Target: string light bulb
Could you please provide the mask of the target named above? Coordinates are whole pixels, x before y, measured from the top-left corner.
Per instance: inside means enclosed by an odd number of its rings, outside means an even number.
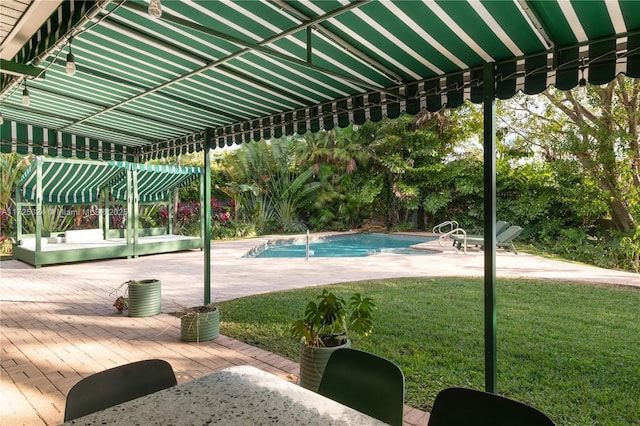
[[[75,75],[76,71],[75,57],[71,50],[72,46],[73,37],[69,37],[69,53],[67,54],[66,61],[66,73],[71,76]]]
[[[580,77],[581,77],[578,82],[578,93],[580,96],[584,96],[587,92],[587,82],[584,75],[585,69],[585,59],[583,56],[581,59],[580,73]]]
[[[578,83],[578,91],[579,95],[584,96],[587,92],[587,82],[583,74],[582,76]]]
[[[30,96],[29,91],[27,87],[26,79],[25,78],[24,84],[24,88],[22,93],[23,95],[22,100],[22,104],[25,106],[29,106],[30,102]]]
[[[359,129],[359,125],[356,123],[354,123],[352,127],[353,132],[354,131],[358,131]]]
[[[162,11],[161,0],[150,0],[149,3],[148,7],[148,11],[149,15],[156,19],[161,17],[162,13]]]
[[[0,115],[0,125],[3,125],[4,124],[4,120],[1,114]]]

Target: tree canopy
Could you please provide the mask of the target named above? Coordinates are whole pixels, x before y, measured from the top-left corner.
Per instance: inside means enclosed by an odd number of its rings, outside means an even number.
[[[609,216],[618,231],[624,232],[636,229],[640,198],[640,142],[638,130],[640,119],[639,101],[640,89],[640,79],[632,79],[618,76],[615,80],[604,86],[589,86],[577,91],[561,91],[550,88],[543,92],[541,96],[519,96],[508,102],[508,108],[504,109],[504,120],[510,131],[517,135],[516,145],[532,149],[541,155],[546,162],[571,168],[582,174],[595,185],[591,194],[593,198],[607,206]]]

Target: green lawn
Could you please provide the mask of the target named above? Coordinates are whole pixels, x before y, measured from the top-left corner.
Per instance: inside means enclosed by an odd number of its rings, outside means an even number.
[[[532,280],[499,279],[497,292],[498,392],[540,408],[561,425],[640,425],[640,289]],[[353,346],[391,359],[401,367],[406,377],[406,404],[428,411],[437,392],[445,387],[458,386],[480,389],[484,388],[483,280],[471,278],[412,278],[381,280],[332,285],[333,290],[346,297],[356,291],[372,297],[378,305],[374,330],[370,337],[355,341]],[[288,329],[293,320],[302,317],[306,302],[320,293],[317,287],[248,297],[221,303],[221,333],[298,361],[298,343],[289,336]]]

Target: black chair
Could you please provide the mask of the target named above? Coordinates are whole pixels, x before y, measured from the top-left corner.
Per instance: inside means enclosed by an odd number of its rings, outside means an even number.
[[[436,397],[429,419],[428,426],[555,426],[554,422],[546,415],[537,409],[520,402],[494,394],[466,388],[449,388],[441,391]]]
[[[152,359],[127,364],[96,373],[81,380],[73,386],[67,395],[64,420],[66,422],[151,393],[174,386],[177,382],[174,372],[170,364],[164,360]]]
[[[332,353],[327,363],[318,389],[318,393],[377,419],[391,425],[403,426],[404,397],[404,376],[399,367],[387,359],[359,350],[342,348]]]

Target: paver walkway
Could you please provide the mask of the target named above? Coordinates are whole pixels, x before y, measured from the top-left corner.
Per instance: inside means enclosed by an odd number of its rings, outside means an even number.
[[[0,387],[2,397],[0,420],[1,425],[52,425],[62,422],[66,393],[80,379],[98,371],[125,363],[148,358],[161,358],[171,362],[181,383],[233,365],[249,364],[292,381],[297,379],[298,365],[279,356],[223,336],[213,341],[187,345],[179,340],[179,321],[169,313],[182,307],[198,305],[203,302],[203,254],[199,250],[142,257],[137,259],[122,259],[50,266],[37,269],[16,260],[0,262],[1,357],[2,371]],[[449,248],[443,253],[428,255],[385,255],[362,258],[262,259],[241,258],[244,253],[265,239],[212,243],[212,298],[219,301],[263,292],[354,280],[416,276],[483,276],[483,254],[478,251],[462,255]],[[563,279],[640,286],[639,275],[549,260],[525,254],[498,252],[497,257],[497,276]],[[153,278],[162,280],[163,314],[147,318],[131,318],[116,312],[112,305],[115,298],[114,289],[127,280]],[[429,414],[408,407],[404,419],[410,425],[425,425]]]

